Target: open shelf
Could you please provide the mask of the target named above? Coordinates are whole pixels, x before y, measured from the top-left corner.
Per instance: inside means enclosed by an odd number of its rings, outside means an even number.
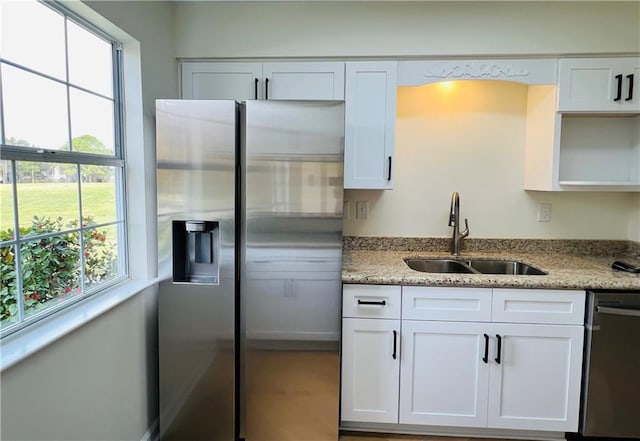
[[[556,88],[552,86],[529,86],[527,112],[527,130],[525,152],[525,177],[524,188],[528,190],[555,191],[622,191],[633,192],[640,191],[640,113],[573,113],[556,111]]]
[[[559,184],[564,185],[571,182],[575,185],[628,186],[640,186],[640,116],[626,116],[617,118],[566,114],[561,114],[561,132],[559,150]]]

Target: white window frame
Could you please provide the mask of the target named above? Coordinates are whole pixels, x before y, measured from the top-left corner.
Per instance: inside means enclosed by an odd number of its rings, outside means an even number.
[[[27,320],[23,320],[24,308],[20,306],[20,321],[1,330],[2,355],[0,367],[4,369],[18,359],[58,338],[78,326],[134,295],[154,282],[152,271],[135,270],[136,279],[147,279],[145,283],[125,283],[132,280],[129,268],[129,257],[132,247],[126,239],[130,234],[126,207],[131,205],[125,182],[132,173],[132,167],[125,160],[125,144],[132,139],[126,135],[124,128],[128,121],[132,122],[132,133],[140,142],[141,136],[140,127],[135,118],[125,117],[124,81],[124,66],[134,64],[133,69],[129,68],[132,85],[138,89],[128,101],[133,109],[141,106],[141,88],[139,43],[129,40],[125,45],[131,57],[126,64],[123,58],[123,45],[115,38],[70,9],[56,2],[46,2],[45,6],[50,7],[70,20],[113,44],[114,111],[115,135],[115,156],[106,156],[2,145],[1,160],[10,160],[13,168],[14,216],[14,228],[16,228],[17,208],[15,174],[15,160],[30,160],[40,162],[107,165],[119,168],[119,192],[117,196],[118,212],[123,224],[118,239],[118,253],[119,277],[84,292],[71,301],[64,302],[58,306],[49,308]],[[3,242],[3,246],[14,245],[17,253],[21,242],[35,240],[35,235],[27,238]],[[33,73],[40,74],[28,68],[6,60],[1,61],[7,64]],[[35,346],[32,338],[20,338],[37,331],[39,343]],[[18,303],[23,303],[20,274],[18,278]],[[147,188],[145,184],[135,199],[146,198]],[[133,168],[139,169],[140,162],[134,158]],[[80,11],[88,15],[89,9],[83,5]],[[15,345],[6,345],[12,341],[20,343],[21,349]],[[0,119],[0,133],[4,134],[3,124]],[[19,258],[16,262],[16,272],[19,273]],[[105,297],[93,302],[93,297]],[[65,86],[69,88],[69,81],[64,81]],[[78,234],[82,234],[82,228],[78,228]],[[49,331],[41,332],[48,327]],[[61,232],[65,234],[73,230]],[[7,355],[7,348],[11,349]],[[96,294],[109,294],[104,296]]]

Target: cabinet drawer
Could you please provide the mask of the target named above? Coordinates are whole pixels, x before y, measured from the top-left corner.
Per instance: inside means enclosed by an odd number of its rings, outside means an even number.
[[[365,318],[400,319],[401,297],[401,290],[400,286],[385,285],[343,285],[343,317]]]
[[[493,289],[492,322],[515,323],[550,324],[569,324],[580,325],[584,324],[585,300],[585,292],[572,290],[507,289]]]
[[[459,321],[491,321],[491,306],[492,290],[488,288],[415,287],[403,287],[403,293],[402,318],[414,320],[436,320]]]

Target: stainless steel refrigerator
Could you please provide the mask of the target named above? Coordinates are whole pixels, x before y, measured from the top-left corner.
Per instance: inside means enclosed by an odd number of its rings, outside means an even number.
[[[343,186],[344,103],[333,101],[250,101],[160,100],[156,102],[159,278],[159,374],[160,434],[162,440],[265,441],[336,439],[338,422],[339,343]],[[308,385],[317,383],[331,394],[318,398]],[[324,406],[324,422],[317,423],[318,405]],[[314,436],[312,424],[324,424]]]

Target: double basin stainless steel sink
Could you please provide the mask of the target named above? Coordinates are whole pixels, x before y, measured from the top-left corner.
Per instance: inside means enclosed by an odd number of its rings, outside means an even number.
[[[479,274],[487,274],[494,275],[498,274],[507,275],[547,275],[548,273],[540,269],[522,262],[511,260],[479,259],[458,259],[436,258],[408,258],[403,260],[410,268],[417,271],[433,273]]]

